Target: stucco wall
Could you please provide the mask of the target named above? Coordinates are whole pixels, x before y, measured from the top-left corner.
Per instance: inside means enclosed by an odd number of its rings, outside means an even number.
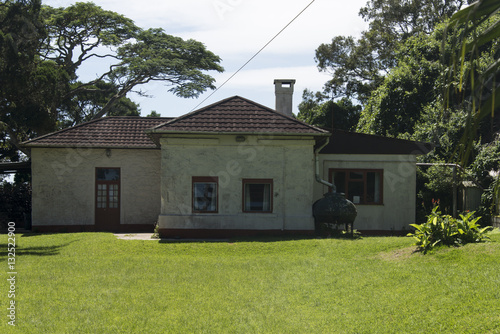
[[[40,148],[32,148],[32,155],[33,191],[32,214],[33,227],[40,226],[67,225],[94,225],[95,215],[95,167],[121,167],[121,199],[120,216],[121,224],[145,224],[153,226],[160,211],[160,150],[130,149],[111,149],[111,154],[108,158],[105,149]]]
[[[358,213],[357,217],[354,223],[354,228],[360,230],[372,230],[395,231],[409,230],[408,224],[415,223],[416,189],[416,160],[414,155],[330,155],[320,155],[320,163],[323,179],[328,180],[328,172],[330,168],[349,169],[383,169],[383,205],[356,205]],[[328,190],[326,186],[316,183],[314,187],[314,200],[320,199]]]
[[[314,141],[311,137],[294,138],[278,137],[260,139],[256,136],[246,136],[245,142],[236,142],[236,136],[220,135],[218,136],[172,136],[161,139],[162,155],[162,205],[159,220],[161,229],[204,229],[251,230],[313,230],[312,205],[314,174],[313,149]],[[244,213],[242,209],[242,180],[247,178],[260,179],[273,179],[273,213]],[[219,197],[218,214],[204,214],[192,213],[192,176],[219,176]]]

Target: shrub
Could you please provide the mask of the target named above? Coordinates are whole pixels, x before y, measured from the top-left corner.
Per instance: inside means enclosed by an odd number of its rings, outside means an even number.
[[[29,183],[15,183],[13,184],[5,181],[0,184],[0,228],[5,228],[8,221],[19,223],[23,222],[26,214],[31,214],[31,187]]]
[[[481,228],[478,222],[482,217],[474,217],[474,212],[467,213],[466,215],[460,215],[460,219],[456,219],[449,215],[442,215],[438,206],[435,206],[425,223],[421,224],[409,224],[415,228],[415,232],[407,235],[416,238],[416,245],[424,254],[431,249],[438,245],[457,246],[463,245],[468,243],[479,242],[489,239],[486,234],[492,227],[490,226]]]

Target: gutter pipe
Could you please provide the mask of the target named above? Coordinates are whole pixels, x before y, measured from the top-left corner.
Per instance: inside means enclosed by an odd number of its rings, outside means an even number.
[[[319,153],[325,146],[329,144],[330,139],[331,138],[327,137],[324,144],[314,150],[315,162],[315,178],[317,182],[329,187],[332,189],[332,192],[336,192],[336,188],[335,185],[327,181],[322,179],[320,175],[319,160]]]

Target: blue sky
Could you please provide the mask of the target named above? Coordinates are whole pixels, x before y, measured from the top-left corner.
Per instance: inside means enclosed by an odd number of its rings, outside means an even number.
[[[135,21],[137,25],[143,28],[160,27],[170,34],[187,39],[191,38],[204,43],[208,49],[222,58],[222,65],[225,69],[224,73],[212,73],[218,87],[246,62],[301,11],[312,1],[310,0],[166,0],[95,0],[93,2],[104,9],[115,11]],[[358,14],[360,8],[366,4],[367,0],[315,0],[308,9],[250,63],[233,78],[199,107],[205,106],[234,95],[239,95],[274,109],[274,79],[296,79],[294,98],[294,113],[298,112],[297,106],[300,102],[303,89],[320,90],[328,79],[328,75],[317,70],[314,58],[315,49],[322,43],[329,43],[334,36],[359,36],[362,30],[366,30],[367,25]],[[140,105],[141,113],[144,116],[155,110],[163,116],[175,117],[189,112],[213,91],[208,91],[196,99],[185,99],[173,96],[162,83],[155,82],[140,87],[151,97],[147,98],[132,94],[128,96]],[[105,65],[96,61],[83,68],[79,74],[82,78],[92,79]],[[42,0],[44,4],[56,7],[65,7],[77,1],[57,0]]]

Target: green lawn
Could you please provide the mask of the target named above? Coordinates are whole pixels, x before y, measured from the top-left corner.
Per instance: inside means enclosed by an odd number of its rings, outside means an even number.
[[[202,242],[169,243],[157,241],[119,240],[109,233],[87,233],[16,236],[16,328],[7,325],[8,290],[7,273],[7,235],[1,235],[3,274],[0,295],[2,313],[0,333],[500,333],[500,233],[491,234],[492,242],[439,250],[429,255],[413,254],[413,239],[405,237],[366,237],[358,240],[328,239],[277,240],[273,239],[206,243]]]

